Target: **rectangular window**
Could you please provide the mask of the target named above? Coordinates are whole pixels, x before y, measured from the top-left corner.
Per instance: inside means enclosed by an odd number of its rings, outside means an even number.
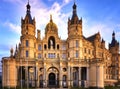
[[[40,51],[42,49],[40,43],[38,46],[38,50]]]
[[[66,59],[66,54],[64,52],[62,55],[63,60],[64,59]]]
[[[66,50],[66,45],[63,44],[62,46],[62,50]]]
[[[80,41],[76,40],[76,48],[80,47],[79,46],[79,42]]]
[[[29,51],[27,49],[26,53],[26,57],[30,56],[29,55]]]
[[[30,46],[29,45],[29,41],[27,39],[26,41],[26,47]]]
[[[48,58],[55,58],[55,53],[49,53],[48,56]]]
[[[80,57],[79,56],[79,51],[76,51],[76,58]]]
[[[42,56],[39,52],[38,55],[38,59],[42,58]]]

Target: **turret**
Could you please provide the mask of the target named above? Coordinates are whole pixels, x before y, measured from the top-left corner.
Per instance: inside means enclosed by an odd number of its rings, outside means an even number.
[[[119,42],[117,42],[117,40],[115,38],[115,32],[113,30],[112,36],[112,40],[110,44],[109,43],[109,48],[110,52],[114,54],[119,53]]]
[[[40,37],[41,33],[40,30],[37,30],[37,39],[40,40],[42,38]]]
[[[68,40],[67,38],[68,44],[68,49],[72,49],[68,51],[68,56],[70,59],[73,58],[82,59],[83,58],[82,53],[82,47],[83,45],[82,40],[83,36],[82,31],[82,18],[80,19],[78,18],[77,13],[77,6],[75,2],[74,3],[72,9],[73,9],[72,14],[72,18],[68,18]]]
[[[29,1],[28,4],[26,6],[27,9],[25,18],[23,19],[22,17],[21,22],[21,27],[22,29],[21,34],[24,35],[28,35],[26,34],[30,35],[35,36],[35,28],[36,30],[35,23],[35,18],[32,19],[31,12],[30,10],[31,6],[29,5]]]
[[[71,20],[69,17],[68,20],[68,37],[72,35],[73,36],[74,35],[78,36],[82,36],[82,18],[80,19],[78,18],[77,13],[77,6],[74,1],[74,4],[72,8],[73,8],[72,16]]]
[[[105,46],[105,42],[103,38],[101,42],[101,46],[104,50]]]
[[[28,4],[26,6],[27,12],[26,10],[26,15],[24,19],[22,17],[21,22],[21,30],[22,28],[21,35],[22,33],[20,40],[21,40],[21,44],[20,48],[21,46],[20,55],[22,58],[26,58],[24,57],[28,58],[34,58],[35,56],[34,55],[34,51],[31,50],[36,50],[35,46],[37,45],[35,45],[36,41],[35,38],[36,40],[35,34],[36,36],[36,31],[35,18],[32,18],[30,9],[31,7],[28,1]]]

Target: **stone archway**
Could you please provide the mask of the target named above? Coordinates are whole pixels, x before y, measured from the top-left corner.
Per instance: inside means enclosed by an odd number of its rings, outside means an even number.
[[[50,87],[59,87],[59,72],[57,68],[53,66],[49,68],[47,72],[48,72],[48,78],[46,79],[48,79],[47,83],[49,88]]]

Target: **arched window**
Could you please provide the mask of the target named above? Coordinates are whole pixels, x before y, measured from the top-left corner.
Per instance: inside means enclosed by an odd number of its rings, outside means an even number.
[[[48,40],[48,48],[50,49],[51,48],[55,49],[55,38],[52,36],[50,36]]]

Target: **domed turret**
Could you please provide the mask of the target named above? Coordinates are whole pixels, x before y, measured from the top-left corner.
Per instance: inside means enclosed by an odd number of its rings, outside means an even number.
[[[57,25],[53,22],[52,17],[52,15],[50,15],[50,21],[46,26],[45,30],[45,34],[50,33],[54,33],[58,34],[58,30]]]

